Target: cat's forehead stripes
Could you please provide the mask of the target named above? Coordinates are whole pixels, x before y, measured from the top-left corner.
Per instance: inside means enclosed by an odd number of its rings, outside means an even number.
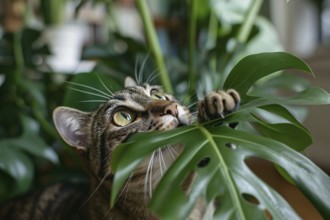
[[[145,111],[145,107],[146,105],[150,100],[150,93],[153,87],[152,87],[148,85],[143,85],[145,86],[140,86],[128,87],[121,91],[117,92],[113,95],[112,99],[108,101],[107,111],[110,112],[114,109],[119,106],[124,106],[133,109],[137,111]]]
[[[124,88],[126,89],[122,91],[125,92],[125,90],[126,90],[132,93],[137,93],[144,94],[148,96],[150,96],[152,91],[162,92],[162,87],[160,86],[153,86],[148,84],[144,84],[141,86],[137,86]]]
[[[112,100],[123,101],[129,101],[146,102],[146,101],[150,100],[151,92],[153,91],[158,92],[162,92],[162,88],[159,86],[151,86],[148,84],[143,84],[145,85],[141,86],[128,87],[121,91],[117,92],[113,95]]]
[[[151,101],[152,103],[155,99],[150,96],[155,93],[159,93],[157,92],[163,93],[162,87],[158,86],[152,86],[148,84],[143,84],[145,85],[134,86],[130,86],[120,91],[114,93],[112,97],[108,102],[104,109],[106,110],[106,115],[112,115],[114,111],[116,108],[125,107],[137,112],[144,112],[149,108]],[[169,100],[173,100],[172,96],[168,95],[166,96]]]

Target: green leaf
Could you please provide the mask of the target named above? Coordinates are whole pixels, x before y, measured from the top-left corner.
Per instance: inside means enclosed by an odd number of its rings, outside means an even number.
[[[23,132],[21,136],[17,138],[9,139],[5,140],[11,145],[17,149],[23,150],[26,152],[30,153],[31,155],[46,159],[50,161],[55,164],[59,164],[59,159],[57,153],[40,137],[39,132],[39,125],[36,121],[29,117],[24,115],[21,115],[21,119],[23,128]]]
[[[287,109],[282,106],[278,105],[271,105],[267,106],[262,106],[261,108],[267,111],[277,115],[291,123],[268,123],[256,116],[255,117],[256,121],[253,123],[255,127],[263,136],[275,139],[286,144],[294,149],[299,151],[303,151],[307,147],[313,143],[312,139],[311,134]],[[300,137],[296,139],[292,137]]]
[[[10,141],[2,140],[0,143],[0,169],[6,173],[10,176],[15,180],[15,184],[12,188],[10,195],[16,195],[27,191],[30,187],[32,183],[34,174],[34,167],[31,159],[25,154],[21,151],[15,148]]]
[[[324,217],[330,216],[330,198],[325,192],[330,191],[330,178],[311,162],[303,156],[284,144],[268,138],[245,132],[231,129],[224,126],[216,126],[212,123],[205,126],[197,125],[160,133],[145,133],[133,136],[132,141],[118,146],[115,150],[113,156],[113,168],[115,172],[115,179],[111,197],[112,204],[125,181],[139,163],[142,156],[146,156],[159,147],[169,145],[182,144],[186,147],[183,152],[168,170],[160,182],[152,198],[150,208],[164,219],[185,219],[193,207],[195,200],[201,195],[205,195],[209,203],[214,197],[225,203],[217,207],[216,214],[217,218],[236,219],[252,219],[263,216],[265,209],[269,210],[274,219],[300,219],[280,195],[258,178],[248,167],[244,161],[250,157],[260,157],[273,162],[281,167],[287,172],[302,191],[315,205]],[[192,185],[191,194],[187,195],[183,192],[181,184],[192,170],[196,173],[197,177]],[[244,198],[243,194],[251,195],[259,201],[260,205],[253,205]],[[204,158],[209,158],[210,162],[204,168],[200,168],[196,165]],[[227,147],[228,142],[234,144],[236,148]],[[146,148],[145,139],[150,143]],[[310,179],[319,179],[311,183]]]
[[[261,80],[259,80],[253,88],[253,90],[248,94],[252,96],[257,96],[272,95],[277,94],[277,93],[280,89],[282,90],[294,92],[300,92],[310,86],[308,81],[304,78],[294,75],[286,74],[282,72],[282,73],[277,75],[277,76],[272,77],[274,75],[270,75],[271,77],[266,77]]]
[[[324,90],[320,88],[315,87],[311,87],[302,91],[291,97],[278,97],[280,96],[274,97],[245,97],[250,100],[249,101],[242,105],[238,111],[242,111],[255,108],[258,107],[270,105],[274,104],[285,105],[321,105],[330,104],[330,94]]]
[[[26,96],[26,100],[29,102],[34,102],[33,104],[43,113],[47,112],[46,111],[46,101],[42,90],[41,89],[41,85],[40,85],[35,82],[28,80],[23,80],[19,82],[19,86],[22,90],[23,95]]]
[[[275,52],[271,53],[261,53],[247,56],[240,61],[232,70],[228,76],[225,82],[224,87],[226,89],[234,88],[240,93],[242,97],[246,96],[248,91],[254,83],[260,79],[277,71],[288,69],[296,69],[304,71],[313,75],[312,71],[306,63],[300,59],[290,54],[283,52]]]
[[[253,124],[255,127],[263,136],[271,138],[282,142],[296,150],[302,151],[303,150],[311,144],[312,144],[312,139],[309,132],[307,134],[307,132],[292,124],[288,123],[282,123],[274,124],[266,123],[261,120],[258,120],[258,122]],[[292,137],[299,137],[299,139],[296,139]],[[285,131],[287,132],[282,132]]]
[[[1,189],[7,189],[7,192],[0,192],[2,194],[8,197],[14,196],[25,192],[30,189],[34,175],[34,167],[33,158],[29,156],[29,155],[49,160],[55,164],[59,164],[59,159],[57,153],[50,147],[46,143],[39,135],[39,124],[31,118],[25,115],[20,115],[21,123],[23,128],[22,135],[16,138],[11,138],[0,140],[0,165],[1,175],[5,175],[1,180]]]

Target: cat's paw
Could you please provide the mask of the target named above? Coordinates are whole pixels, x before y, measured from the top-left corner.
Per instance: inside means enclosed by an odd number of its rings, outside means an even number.
[[[223,118],[228,114],[234,111],[238,108],[240,101],[240,96],[238,92],[232,89],[225,91],[219,90],[215,92],[213,91],[206,95],[203,100],[199,101],[198,106],[198,120],[201,122],[212,120],[220,117]]]

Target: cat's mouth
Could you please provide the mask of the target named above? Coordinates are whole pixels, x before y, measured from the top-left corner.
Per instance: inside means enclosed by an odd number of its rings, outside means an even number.
[[[181,127],[189,125],[189,121],[187,120],[182,119],[179,117],[178,117],[171,115],[165,115],[163,116],[162,117],[162,125],[159,130],[170,130]]]

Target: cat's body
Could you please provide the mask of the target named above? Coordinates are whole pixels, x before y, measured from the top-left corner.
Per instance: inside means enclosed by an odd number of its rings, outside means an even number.
[[[59,107],[54,112],[54,121],[57,129],[66,142],[80,152],[82,159],[90,178],[90,188],[88,192],[84,193],[72,186],[57,184],[24,198],[18,202],[12,202],[0,210],[0,219],[7,215],[8,219],[92,219],[113,219],[117,220],[138,219],[154,220],[158,218],[147,209],[147,203],[162,174],[164,167],[160,164],[165,163],[168,167],[175,159],[175,154],[179,154],[183,150],[181,146],[172,146],[156,152],[142,162],[127,181],[112,210],[109,205],[113,174],[110,169],[111,155],[114,148],[119,144],[125,141],[132,133],[156,130],[165,130],[174,129],[180,126],[191,125],[192,117],[187,107],[180,105],[173,96],[163,93],[160,87],[146,84],[139,86],[132,79],[128,78],[125,83],[125,90],[114,93],[109,101],[99,107],[95,112],[87,113],[64,107]],[[198,121],[205,121],[220,117],[235,110],[240,102],[240,98],[237,92],[233,90],[209,93],[198,105]],[[195,220],[202,219],[205,210],[203,204],[198,203],[188,219]]]

